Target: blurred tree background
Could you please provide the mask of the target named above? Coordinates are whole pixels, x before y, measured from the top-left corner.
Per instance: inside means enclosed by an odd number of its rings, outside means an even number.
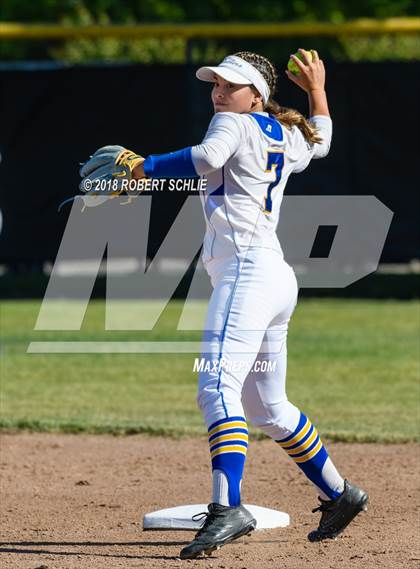
[[[396,17],[411,17],[420,15],[420,3],[415,0],[287,0],[201,0],[86,0],[37,0],[33,2],[26,0],[1,0],[0,21],[26,23],[46,23],[67,25],[165,23],[182,24],[196,22],[213,22],[217,23],[252,22],[280,23],[291,22],[326,22],[339,23],[358,18],[382,19]],[[132,39],[116,38],[57,40],[3,40],[0,44],[0,59],[4,61],[29,60],[56,60],[74,63],[84,63],[103,61],[151,63],[185,63],[187,59],[192,63],[215,62],[230,52],[245,49],[258,51],[276,61],[286,58],[299,47],[314,48],[320,51],[325,59],[340,61],[383,61],[420,59],[420,35],[400,34],[384,34],[377,36],[360,36],[272,38],[227,38],[187,40],[181,37]]]

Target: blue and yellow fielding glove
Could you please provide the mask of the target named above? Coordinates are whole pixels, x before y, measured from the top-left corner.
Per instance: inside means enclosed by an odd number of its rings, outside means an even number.
[[[118,195],[124,190],[122,180],[131,180],[133,171],[135,167],[144,162],[144,158],[136,153],[118,145],[110,145],[98,149],[80,169],[80,174],[83,179],[80,185],[80,189],[86,193],[93,193],[97,192],[99,188],[103,189],[109,186],[105,183],[110,181],[108,192],[112,195]]]

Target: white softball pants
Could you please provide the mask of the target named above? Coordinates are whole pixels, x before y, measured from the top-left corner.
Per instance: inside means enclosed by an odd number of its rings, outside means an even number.
[[[274,439],[284,438],[296,429],[301,412],[288,401],[286,394],[287,340],[288,323],[297,302],[298,288],[294,271],[274,249],[249,249],[247,253],[220,261],[212,261],[207,267],[214,289],[209,303],[202,346],[202,357],[205,361],[218,362],[218,366],[203,370],[199,377],[198,402],[208,427],[220,419],[237,416],[246,417],[248,421]]]

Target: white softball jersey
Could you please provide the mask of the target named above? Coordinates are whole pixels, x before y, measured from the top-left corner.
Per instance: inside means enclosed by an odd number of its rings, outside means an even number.
[[[265,112],[248,114],[223,112],[215,114],[202,143],[191,148],[191,156],[196,173],[207,178],[206,192],[201,194],[206,223],[206,231],[202,258],[206,268],[211,269],[210,261],[223,259],[255,247],[275,250],[283,254],[276,233],[285,186],[291,173],[304,171],[312,158],[323,158],[329,151],[332,129],[332,120],[326,116],[315,116],[311,119],[323,140],[322,144],[309,144],[297,127],[287,128]]]

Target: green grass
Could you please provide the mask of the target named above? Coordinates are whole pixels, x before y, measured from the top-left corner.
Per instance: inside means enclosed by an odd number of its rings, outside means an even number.
[[[28,342],[36,340],[180,340],[179,334],[173,335],[181,305],[172,302],[152,332],[104,332],[104,302],[91,301],[81,331],[33,331],[40,304],[36,301],[9,301],[1,304],[1,409],[0,428],[45,431],[129,433],[144,432],[155,434],[204,434],[204,426],[195,402],[197,377],[192,371],[193,360],[199,354],[27,354]],[[290,324],[288,344],[288,398],[309,415],[324,436],[335,440],[358,441],[418,441],[419,365],[419,304],[415,301],[386,301],[335,299],[301,299]],[[200,332],[181,332],[181,339],[200,340]]]

